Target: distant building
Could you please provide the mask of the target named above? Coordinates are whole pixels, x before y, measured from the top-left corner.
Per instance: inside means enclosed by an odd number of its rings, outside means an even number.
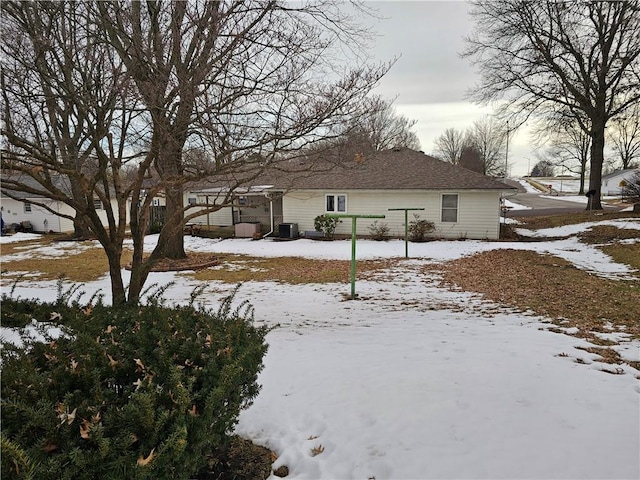
[[[623,188],[627,183],[631,181],[633,177],[640,173],[640,169],[636,168],[632,169],[628,169],[616,171],[602,177],[601,191],[602,195],[613,196],[622,195]]]

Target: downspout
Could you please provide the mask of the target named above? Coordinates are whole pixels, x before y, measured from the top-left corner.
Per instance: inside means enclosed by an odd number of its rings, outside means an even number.
[[[265,197],[269,199],[270,217],[270,231],[265,234],[262,238],[266,238],[274,232],[274,219],[273,200],[268,192],[267,194],[266,192]]]

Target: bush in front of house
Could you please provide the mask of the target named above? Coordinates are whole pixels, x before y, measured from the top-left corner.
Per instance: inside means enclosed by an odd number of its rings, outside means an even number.
[[[141,307],[115,309],[98,303],[94,306],[44,304],[27,306],[42,327],[38,341],[25,337],[23,346],[5,345],[2,351],[1,417],[2,421],[2,478],[67,479],[188,479],[212,461],[210,454],[228,445],[240,411],[249,405],[259,390],[257,379],[267,347],[264,340],[266,329],[253,326],[251,307],[245,304],[233,310],[230,296],[217,312],[191,306],[169,308],[155,300]],[[64,333],[54,339],[48,332],[45,322],[54,322]],[[6,311],[2,308],[2,324]]]
[[[408,228],[409,240],[413,242],[423,242],[428,240],[428,235],[435,231],[435,224],[432,222],[424,219],[420,219],[419,214],[414,214],[414,220],[410,222]]]
[[[318,215],[314,220],[314,227],[316,231],[323,233],[325,237],[329,239],[333,238],[337,225],[342,221],[338,218],[332,218],[325,215]]]
[[[389,236],[390,229],[386,223],[379,223],[376,219],[368,228],[371,238],[377,241],[382,241],[387,240],[388,234]]]

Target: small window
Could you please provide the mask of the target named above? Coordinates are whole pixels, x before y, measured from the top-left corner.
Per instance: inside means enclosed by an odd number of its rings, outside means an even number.
[[[196,205],[197,201],[197,198],[195,197],[188,197],[188,205]]]
[[[29,213],[32,212],[32,207],[31,203],[27,202],[24,202],[24,211],[25,213]]]
[[[346,212],[346,195],[341,195],[331,194],[326,196],[326,212]]]
[[[103,209],[103,205],[101,200],[99,199],[94,199],[94,206],[95,210],[101,210]]]
[[[458,203],[458,194],[443,194],[442,197],[442,208],[441,221],[444,222],[457,223]]]

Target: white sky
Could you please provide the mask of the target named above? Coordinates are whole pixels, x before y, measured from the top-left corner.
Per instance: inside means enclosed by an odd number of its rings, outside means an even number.
[[[552,332],[548,319],[491,303],[474,294],[442,287],[437,276],[421,270],[424,266],[492,249],[517,248],[555,255],[594,275],[629,282],[630,267],[617,263],[593,245],[581,243],[574,235],[590,227],[612,223],[621,228],[639,228],[639,219],[619,219],[537,231],[538,235],[573,235],[563,240],[531,242],[436,241],[410,245],[410,258],[367,280],[357,278],[358,301],[345,301],[343,296],[349,292],[349,283],[295,285],[252,281],[242,284],[235,301],[249,300],[255,307],[255,321],[275,328],[266,336],[269,347],[259,379],[262,389],[252,406],[241,413],[235,432],[275,451],[278,458],[274,466],[288,465],[290,480],[377,479],[605,479],[640,478],[640,445],[639,372],[628,364],[610,365],[596,361],[599,355],[583,350],[596,345],[573,335],[577,329],[564,327],[565,334]],[[283,242],[184,237],[187,251],[244,253],[256,256],[299,257],[350,259],[350,241],[317,242],[310,240]],[[165,293],[168,302],[186,303],[198,282],[184,272],[151,273],[148,285],[175,282]],[[357,241],[357,258],[396,258],[404,254],[403,241]],[[597,336],[613,341],[613,347],[627,361],[640,361],[640,343],[623,330],[612,327]],[[53,301],[56,296],[56,281],[40,281],[26,276],[17,285],[13,296]],[[3,262],[21,255],[39,258],[73,253],[75,242],[56,242],[46,247],[25,247],[23,253],[3,256]],[[209,281],[200,299],[213,308],[235,285]],[[109,283],[107,276],[83,285],[84,300],[100,288],[108,297]],[[37,235],[23,233],[0,238],[0,243],[30,240]],[[0,339],[17,342],[15,331],[0,327]],[[146,243],[151,249],[159,236],[147,236]]]
[[[371,27],[379,34],[372,52],[372,60],[387,61],[395,57],[400,57],[374,92],[389,98],[396,98],[395,104],[397,112],[417,122],[414,131],[418,134],[424,153],[433,153],[433,141],[447,128],[467,129],[477,119],[493,111],[491,107],[476,105],[465,99],[465,95],[477,82],[478,77],[469,60],[460,58],[459,54],[465,47],[463,37],[471,34],[473,26],[468,15],[468,3],[461,1],[372,1],[367,4],[376,10],[380,19],[371,21]],[[526,175],[537,161],[533,150],[529,145],[529,134],[525,131],[520,131],[512,138],[509,147],[510,174],[516,176]]]

